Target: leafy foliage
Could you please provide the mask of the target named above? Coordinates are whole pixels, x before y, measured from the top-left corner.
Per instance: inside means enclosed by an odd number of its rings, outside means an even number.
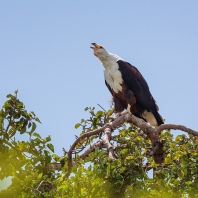
[[[146,136],[140,129],[130,123],[125,123],[114,132],[112,140],[117,158],[111,160],[108,156],[108,151],[103,147],[97,147],[87,156],[83,158],[80,152],[84,151],[96,142],[102,138],[102,134],[94,135],[79,142],[73,155],[73,162],[72,173],[68,179],[63,178],[67,170],[67,152],[64,150],[64,156],[60,157],[54,154],[54,147],[49,136],[43,139],[36,130],[36,124],[41,123],[33,112],[27,112],[23,103],[17,97],[17,90],[14,95],[9,94],[0,112],[0,179],[2,180],[8,176],[12,176],[12,183],[7,189],[0,191],[0,197],[28,198],[39,197],[52,197],[57,198],[66,197],[81,198],[104,197],[108,198],[119,197],[185,197],[198,197],[198,192],[197,188],[198,184],[198,138],[191,135],[180,135],[174,138],[170,131],[163,131],[160,137],[166,141],[165,146],[166,156],[164,164],[156,164],[148,154],[151,148],[150,140]],[[112,119],[113,109],[106,111],[95,111],[95,108],[86,107],[85,111],[89,112],[89,119],[83,119],[73,127],[79,130],[81,128],[81,135],[103,126]],[[154,169],[154,178],[149,178],[146,171]],[[56,171],[54,164],[58,164],[62,167],[60,171]],[[25,137],[27,141],[21,141],[21,136]]]

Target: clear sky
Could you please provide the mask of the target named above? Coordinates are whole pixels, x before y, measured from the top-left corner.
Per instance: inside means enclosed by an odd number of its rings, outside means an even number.
[[[75,139],[74,135],[78,135],[82,131],[74,129],[74,125],[83,118],[88,118],[88,114],[83,110],[87,106],[97,106],[97,102],[107,110],[110,105],[110,94],[104,83],[103,67],[94,55],[89,45],[93,42],[101,44],[110,52],[116,54],[137,67],[145,78],[160,109],[160,114],[166,119],[166,123],[183,124],[198,131],[197,121],[198,115],[198,38],[198,0],[186,1],[182,0],[164,1],[153,0],[147,1],[135,1],[131,0],[119,1],[112,0],[104,1],[77,1],[61,0],[57,1],[45,0],[40,1],[0,0],[0,82],[1,86],[0,99],[0,106],[4,103],[7,94],[19,90],[19,99],[24,102],[28,111],[34,111],[43,123],[37,127],[37,131],[42,137],[51,136],[57,154],[62,155],[62,146],[67,150]]]

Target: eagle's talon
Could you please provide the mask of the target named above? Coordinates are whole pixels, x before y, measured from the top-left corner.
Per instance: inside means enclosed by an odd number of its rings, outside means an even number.
[[[114,115],[114,120],[121,116],[123,114],[121,113],[116,113],[115,117]]]
[[[109,122],[111,122],[115,120],[115,119],[116,118],[111,116]]]

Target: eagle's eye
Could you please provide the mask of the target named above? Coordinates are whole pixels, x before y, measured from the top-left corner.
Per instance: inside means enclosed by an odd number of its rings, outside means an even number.
[[[101,49],[104,47],[100,46],[100,50]]]

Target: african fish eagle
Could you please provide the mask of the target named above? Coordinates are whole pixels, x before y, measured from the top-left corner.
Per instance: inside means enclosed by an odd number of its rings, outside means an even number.
[[[155,127],[163,124],[163,120],[161,116],[158,112],[158,107],[153,97],[150,92],[148,85],[144,78],[138,70],[138,69],[118,56],[110,53],[101,45],[94,43],[90,43],[92,44],[91,48],[94,50],[94,54],[101,62],[104,67],[104,73],[105,83],[112,95],[115,107],[116,117],[122,112],[125,113],[129,112],[140,118],[141,118],[148,122],[151,126]],[[128,109],[127,110],[123,112],[124,109]]]

